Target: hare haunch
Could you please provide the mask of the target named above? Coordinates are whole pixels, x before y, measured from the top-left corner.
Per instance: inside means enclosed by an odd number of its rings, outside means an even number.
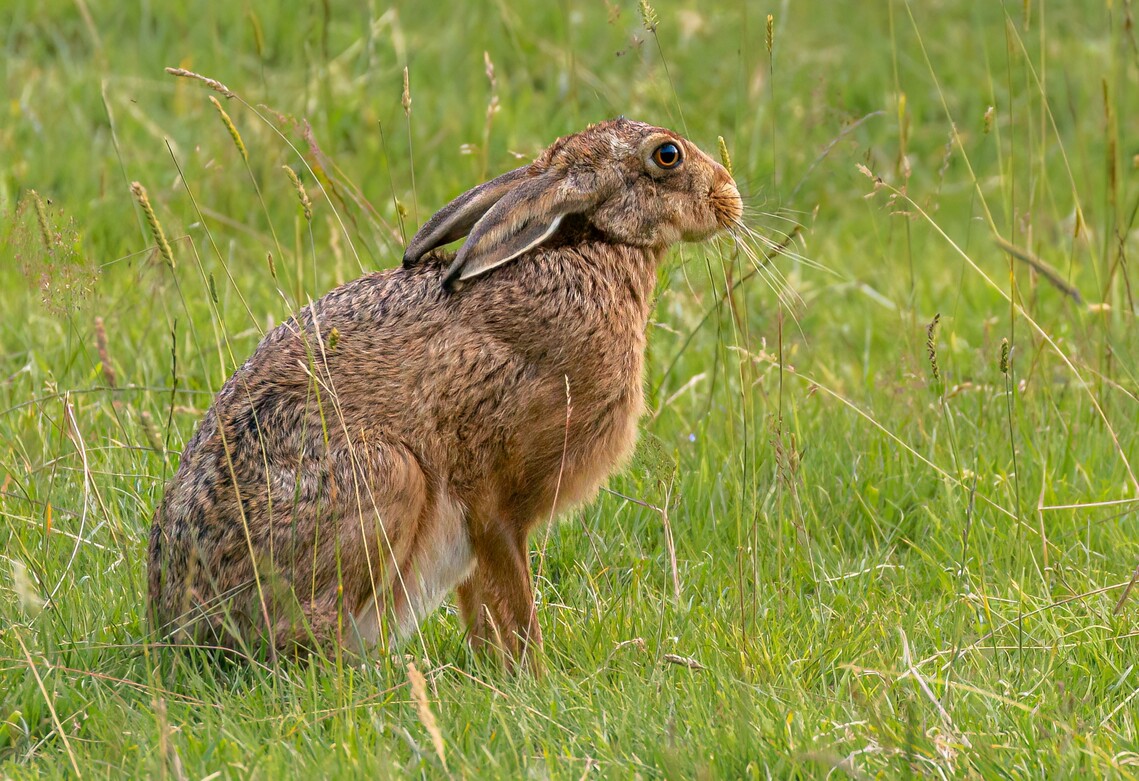
[[[429,220],[411,241],[401,267],[363,277],[335,289],[266,335],[250,359],[225,383],[190,442],[154,516],[148,554],[150,614],[158,630],[175,641],[288,650],[339,643],[360,650],[405,636],[454,588],[474,646],[492,642],[513,665],[542,640],[535,612],[527,540],[533,527],[590,497],[633,450],[642,402],[642,365],[657,265],[669,245],[703,239],[739,221],[743,204],[727,170],[673,131],[619,118],[558,140],[531,164],[506,173],[458,197]],[[436,248],[466,236],[457,254]]]

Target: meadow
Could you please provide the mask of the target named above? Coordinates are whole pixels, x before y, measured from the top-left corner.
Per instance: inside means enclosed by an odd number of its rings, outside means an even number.
[[[0,777],[185,779],[313,777],[642,778],[1137,778],[1139,770],[1139,329],[1136,324],[1139,187],[1139,52],[1130,0],[940,0],[473,2],[170,3],[4,0],[0,40]],[[408,236],[451,197],[529,159],[557,137],[619,114],[675,128],[730,165],[747,203],[747,223],[761,238],[678,247],[659,274],[638,455],[598,498],[534,541],[545,675],[509,675],[468,650],[453,606],[438,610],[405,647],[358,665],[342,658],[232,664],[154,644],[145,617],[145,545],[153,510],[211,396],[275,323],[337,284],[398,262]]]

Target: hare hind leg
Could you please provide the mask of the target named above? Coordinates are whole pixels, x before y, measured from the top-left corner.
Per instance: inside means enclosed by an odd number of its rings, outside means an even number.
[[[430,511],[427,479],[414,454],[397,442],[373,441],[333,450],[326,459],[332,477],[331,502],[313,502],[305,506],[300,520],[293,526],[305,529],[300,538],[305,541],[287,568],[287,579],[295,595],[292,609],[302,620],[286,620],[285,624],[294,626],[299,637],[314,635],[322,647],[340,646],[362,655],[378,644],[394,624],[392,587],[399,579],[397,563],[409,555]],[[278,638],[289,633],[275,633]]]
[[[351,621],[357,644],[366,648],[385,640],[391,648],[413,633],[421,620],[433,611],[450,591],[469,574],[474,561],[464,507],[441,485],[429,485],[425,474],[411,454],[407,453],[395,461],[398,468],[386,472],[382,507],[346,523],[341,536],[355,540],[357,581],[353,596]],[[379,555],[371,558],[358,555],[368,544]],[[392,472],[400,479],[398,485],[393,484]]]
[[[489,625],[489,617],[483,598],[479,573],[476,565],[468,577],[458,586],[456,594],[460,616],[467,631],[468,642],[473,650],[478,651],[483,650],[492,637],[488,635]]]

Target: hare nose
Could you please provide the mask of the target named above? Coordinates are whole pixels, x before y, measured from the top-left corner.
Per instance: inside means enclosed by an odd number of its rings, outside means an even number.
[[[727,225],[741,219],[743,208],[742,200],[737,186],[733,178],[724,167],[718,164],[714,164],[714,180],[709,193],[722,225]]]
[[[724,166],[718,163],[714,163],[715,179],[713,187],[720,187],[726,185],[736,186],[734,179]]]

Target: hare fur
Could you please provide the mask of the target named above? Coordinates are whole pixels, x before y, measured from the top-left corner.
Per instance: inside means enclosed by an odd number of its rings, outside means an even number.
[[[154,515],[148,554],[148,598],[155,627],[178,642],[279,650],[341,645],[362,651],[403,638],[454,588],[473,645],[492,644],[514,665],[541,643],[529,562],[528,535],[536,525],[588,499],[633,450],[641,410],[644,351],[657,268],[669,244],[702,239],[736,223],[741,215],[740,195],[726,170],[674,132],[619,118],[557,141],[534,162],[465,193],[430,219],[411,242],[402,265],[339,286],[266,335],[250,359],[226,382],[189,443]],[[467,236],[457,254],[438,247]]]

